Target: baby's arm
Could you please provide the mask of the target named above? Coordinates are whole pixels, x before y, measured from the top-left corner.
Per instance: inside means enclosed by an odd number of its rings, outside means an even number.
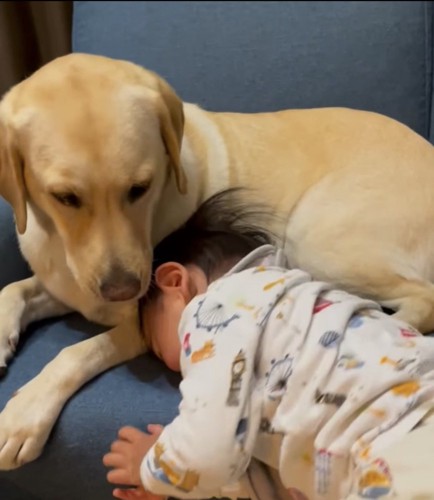
[[[248,467],[259,426],[261,399],[255,388],[254,365],[260,331],[252,312],[232,305],[220,294],[207,293],[205,297],[191,303],[183,318],[180,332],[184,341],[181,361],[184,377],[180,387],[183,396],[178,417],[166,427],[158,441],[150,450],[141,465],[141,479],[146,490],[179,498],[205,498],[214,495],[230,496],[230,484],[238,481]]]
[[[113,469],[107,475],[108,482],[115,484],[121,484],[130,488],[125,489],[115,488],[112,495],[120,500],[166,500],[167,496],[157,495],[147,491],[141,486],[140,473],[140,466],[144,456],[157,440],[164,427],[157,425],[148,425],[149,435],[133,427],[125,427],[121,429],[118,434],[118,440],[114,441],[111,447],[111,451],[103,457],[103,461],[104,465]],[[237,498],[246,497],[251,498],[249,477],[246,475],[240,481],[238,485],[233,485],[229,490],[225,491],[225,497]],[[222,494],[220,489],[213,494],[219,496]]]
[[[152,493],[145,491],[141,485],[140,474],[140,465],[145,455],[157,440],[163,429],[161,425],[148,425],[149,435],[133,427],[125,427],[121,429],[118,434],[118,440],[114,441],[111,447],[111,451],[103,457],[103,461],[104,465],[113,469],[107,475],[108,481],[114,484],[120,484],[131,487],[126,489],[115,488],[112,495],[120,500],[165,500],[167,496],[156,495]]]

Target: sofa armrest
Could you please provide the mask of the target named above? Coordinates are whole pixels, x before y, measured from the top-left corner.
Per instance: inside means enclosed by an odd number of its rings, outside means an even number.
[[[0,197],[0,290],[6,285],[12,282],[28,277],[31,273],[30,269],[21,254],[19,247],[14,225],[12,208]]]

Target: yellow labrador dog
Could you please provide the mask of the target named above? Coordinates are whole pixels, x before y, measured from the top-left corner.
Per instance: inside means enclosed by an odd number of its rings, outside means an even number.
[[[0,193],[13,207],[21,249],[35,276],[5,287],[0,294],[0,366],[5,367],[22,330],[34,320],[78,310],[89,319],[113,327],[102,334],[65,349],[11,399],[0,415],[0,469],[12,469],[38,456],[65,402],[88,380],[111,367],[141,354],[145,349],[138,325],[137,301],[149,284],[153,245],[186,220],[203,200],[219,190],[233,186],[246,186],[256,191],[263,202],[269,203],[286,219],[286,243],[291,265],[304,268],[319,279],[329,280],[348,290],[376,299],[425,333],[434,329],[434,188],[434,147],[401,123],[377,114],[338,108],[283,111],[257,114],[211,113],[192,104],[182,103],[170,86],[157,75],[131,63],[92,55],[75,54],[54,60],[8,92],[0,104]]]

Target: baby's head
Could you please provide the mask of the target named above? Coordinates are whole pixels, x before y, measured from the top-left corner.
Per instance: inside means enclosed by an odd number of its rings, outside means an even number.
[[[187,304],[196,296],[205,292],[209,284],[223,275],[242,258],[259,246],[269,243],[271,239],[268,233],[251,222],[253,219],[257,225],[268,214],[264,208],[245,205],[240,199],[239,190],[232,189],[218,193],[205,202],[185,224],[158,244],[154,251],[153,277],[149,291],[142,301],[142,321],[146,340],[150,349],[172,370],[180,371],[180,341],[178,335],[178,328],[182,314]]]

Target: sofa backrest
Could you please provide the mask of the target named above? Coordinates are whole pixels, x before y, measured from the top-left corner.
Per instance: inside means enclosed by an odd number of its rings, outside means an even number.
[[[343,106],[380,112],[402,121],[424,136],[432,139],[431,120],[433,49],[432,37],[433,19],[432,2],[336,1],[320,2],[172,1],[121,1],[117,2],[75,1],[74,6],[73,51],[93,53],[130,60],[150,68],[166,78],[184,100],[194,102],[211,110],[252,112],[294,108]]]

